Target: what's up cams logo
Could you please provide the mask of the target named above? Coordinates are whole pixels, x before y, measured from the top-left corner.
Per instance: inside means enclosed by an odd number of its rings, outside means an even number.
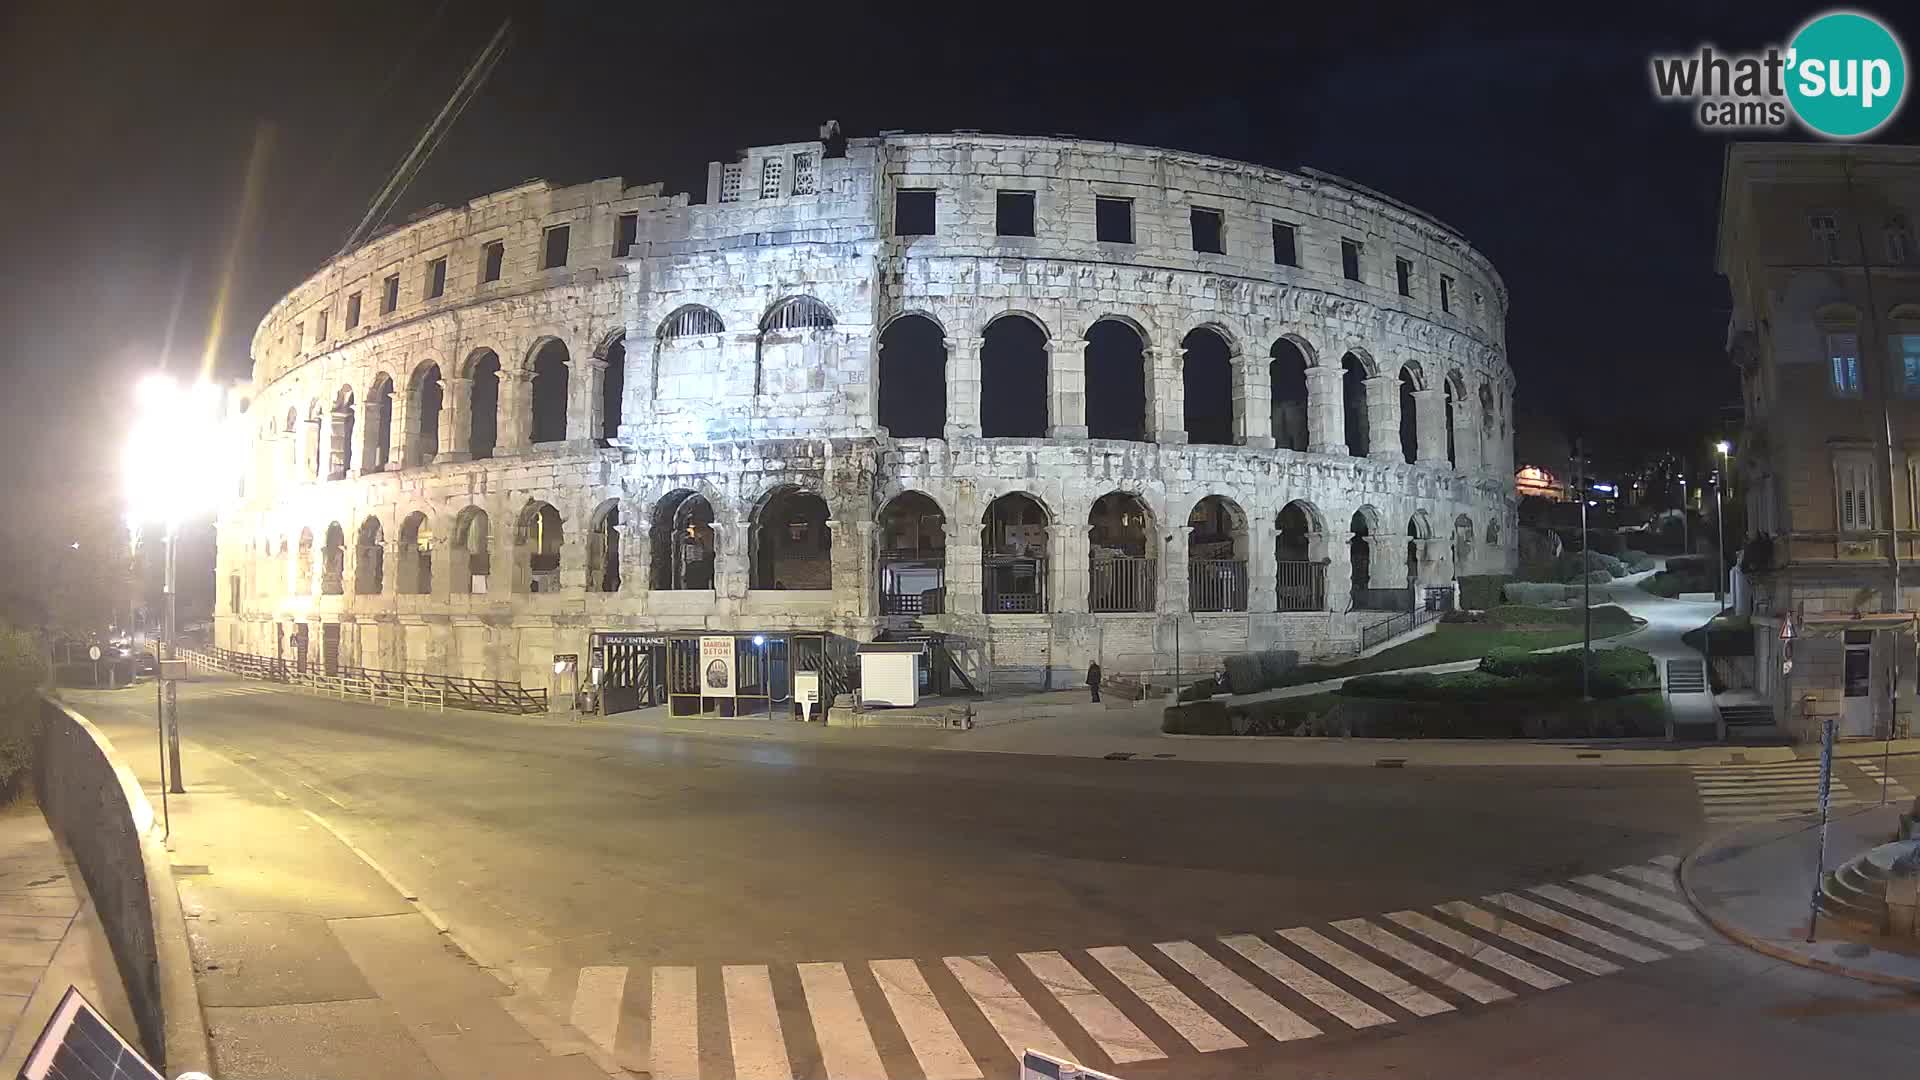
[[[1887,124],[1901,109],[1907,86],[1907,64],[1902,44],[1885,22],[1855,11],[1833,11],[1815,17],[1802,26],[1785,47],[1770,45],[1760,52],[1730,55],[1705,44],[1694,54],[1653,56],[1650,61],[1653,90],[1659,100],[1688,102],[1697,126],[1704,131],[1782,130],[1794,119],[1814,134],[1837,140],[1867,137]]]

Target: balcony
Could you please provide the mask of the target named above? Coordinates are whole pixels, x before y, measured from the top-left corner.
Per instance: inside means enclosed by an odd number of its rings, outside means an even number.
[[[1247,566],[1245,560],[1191,560],[1189,564],[1189,610],[1193,612],[1245,612],[1248,608],[1248,583]]]
[[[1278,611],[1323,611],[1327,609],[1326,592],[1326,572],[1328,564],[1323,561],[1280,561],[1276,569],[1276,598]]]
[[[1089,610],[1096,613],[1153,612],[1155,604],[1156,558],[1123,556],[1096,560],[1091,563],[1089,571]]]

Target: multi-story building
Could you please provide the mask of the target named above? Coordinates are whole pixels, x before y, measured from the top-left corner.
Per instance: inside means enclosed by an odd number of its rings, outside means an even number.
[[[1920,210],[1920,148],[1830,144],[1741,143],[1728,148],[1724,173],[1717,260],[1733,298],[1728,350],[1742,377],[1745,422],[1734,462],[1744,486],[1750,533],[1757,688],[1773,704],[1778,727],[1801,739],[1817,738],[1824,718],[1837,718],[1841,735],[1870,736],[1909,731],[1915,681],[1914,611],[1920,606],[1916,484],[1920,482],[1920,265],[1911,224]]]
[[[546,684],[559,656],[587,655],[597,634],[811,629],[865,641],[897,619],[947,635],[977,685],[1073,685],[1096,658],[1111,673],[1210,663],[1225,654],[1278,647],[1316,656],[1352,650],[1419,586],[1513,566],[1516,526],[1505,286],[1485,256],[1432,216],[1335,177],[1111,143],[959,133],[756,146],[710,168],[704,203],[611,179],[565,188],[536,181],[407,223],[333,259],[272,307],[254,335],[246,495],[220,518],[218,645],[271,656],[392,669]]]

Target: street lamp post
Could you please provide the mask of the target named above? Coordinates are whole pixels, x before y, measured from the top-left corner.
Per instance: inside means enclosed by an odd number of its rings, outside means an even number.
[[[1725,483],[1730,443],[1722,439],[1715,445],[1720,457],[1720,468],[1715,478],[1716,534],[1716,603],[1724,608],[1724,586],[1727,574],[1727,564],[1725,559],[1722,493]]]

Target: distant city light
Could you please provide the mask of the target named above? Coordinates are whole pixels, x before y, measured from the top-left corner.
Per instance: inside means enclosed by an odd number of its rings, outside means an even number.
[[[1592,485],[1593,490],[1610,494],[1616,493],[1616,487],[1611,484],[1606,484],[1596,483]]]
[[[1722,455],[1726,455],[1730,453],[1731,447],[1730,441],[1722,440],[1716,443],[1716,450]]]

